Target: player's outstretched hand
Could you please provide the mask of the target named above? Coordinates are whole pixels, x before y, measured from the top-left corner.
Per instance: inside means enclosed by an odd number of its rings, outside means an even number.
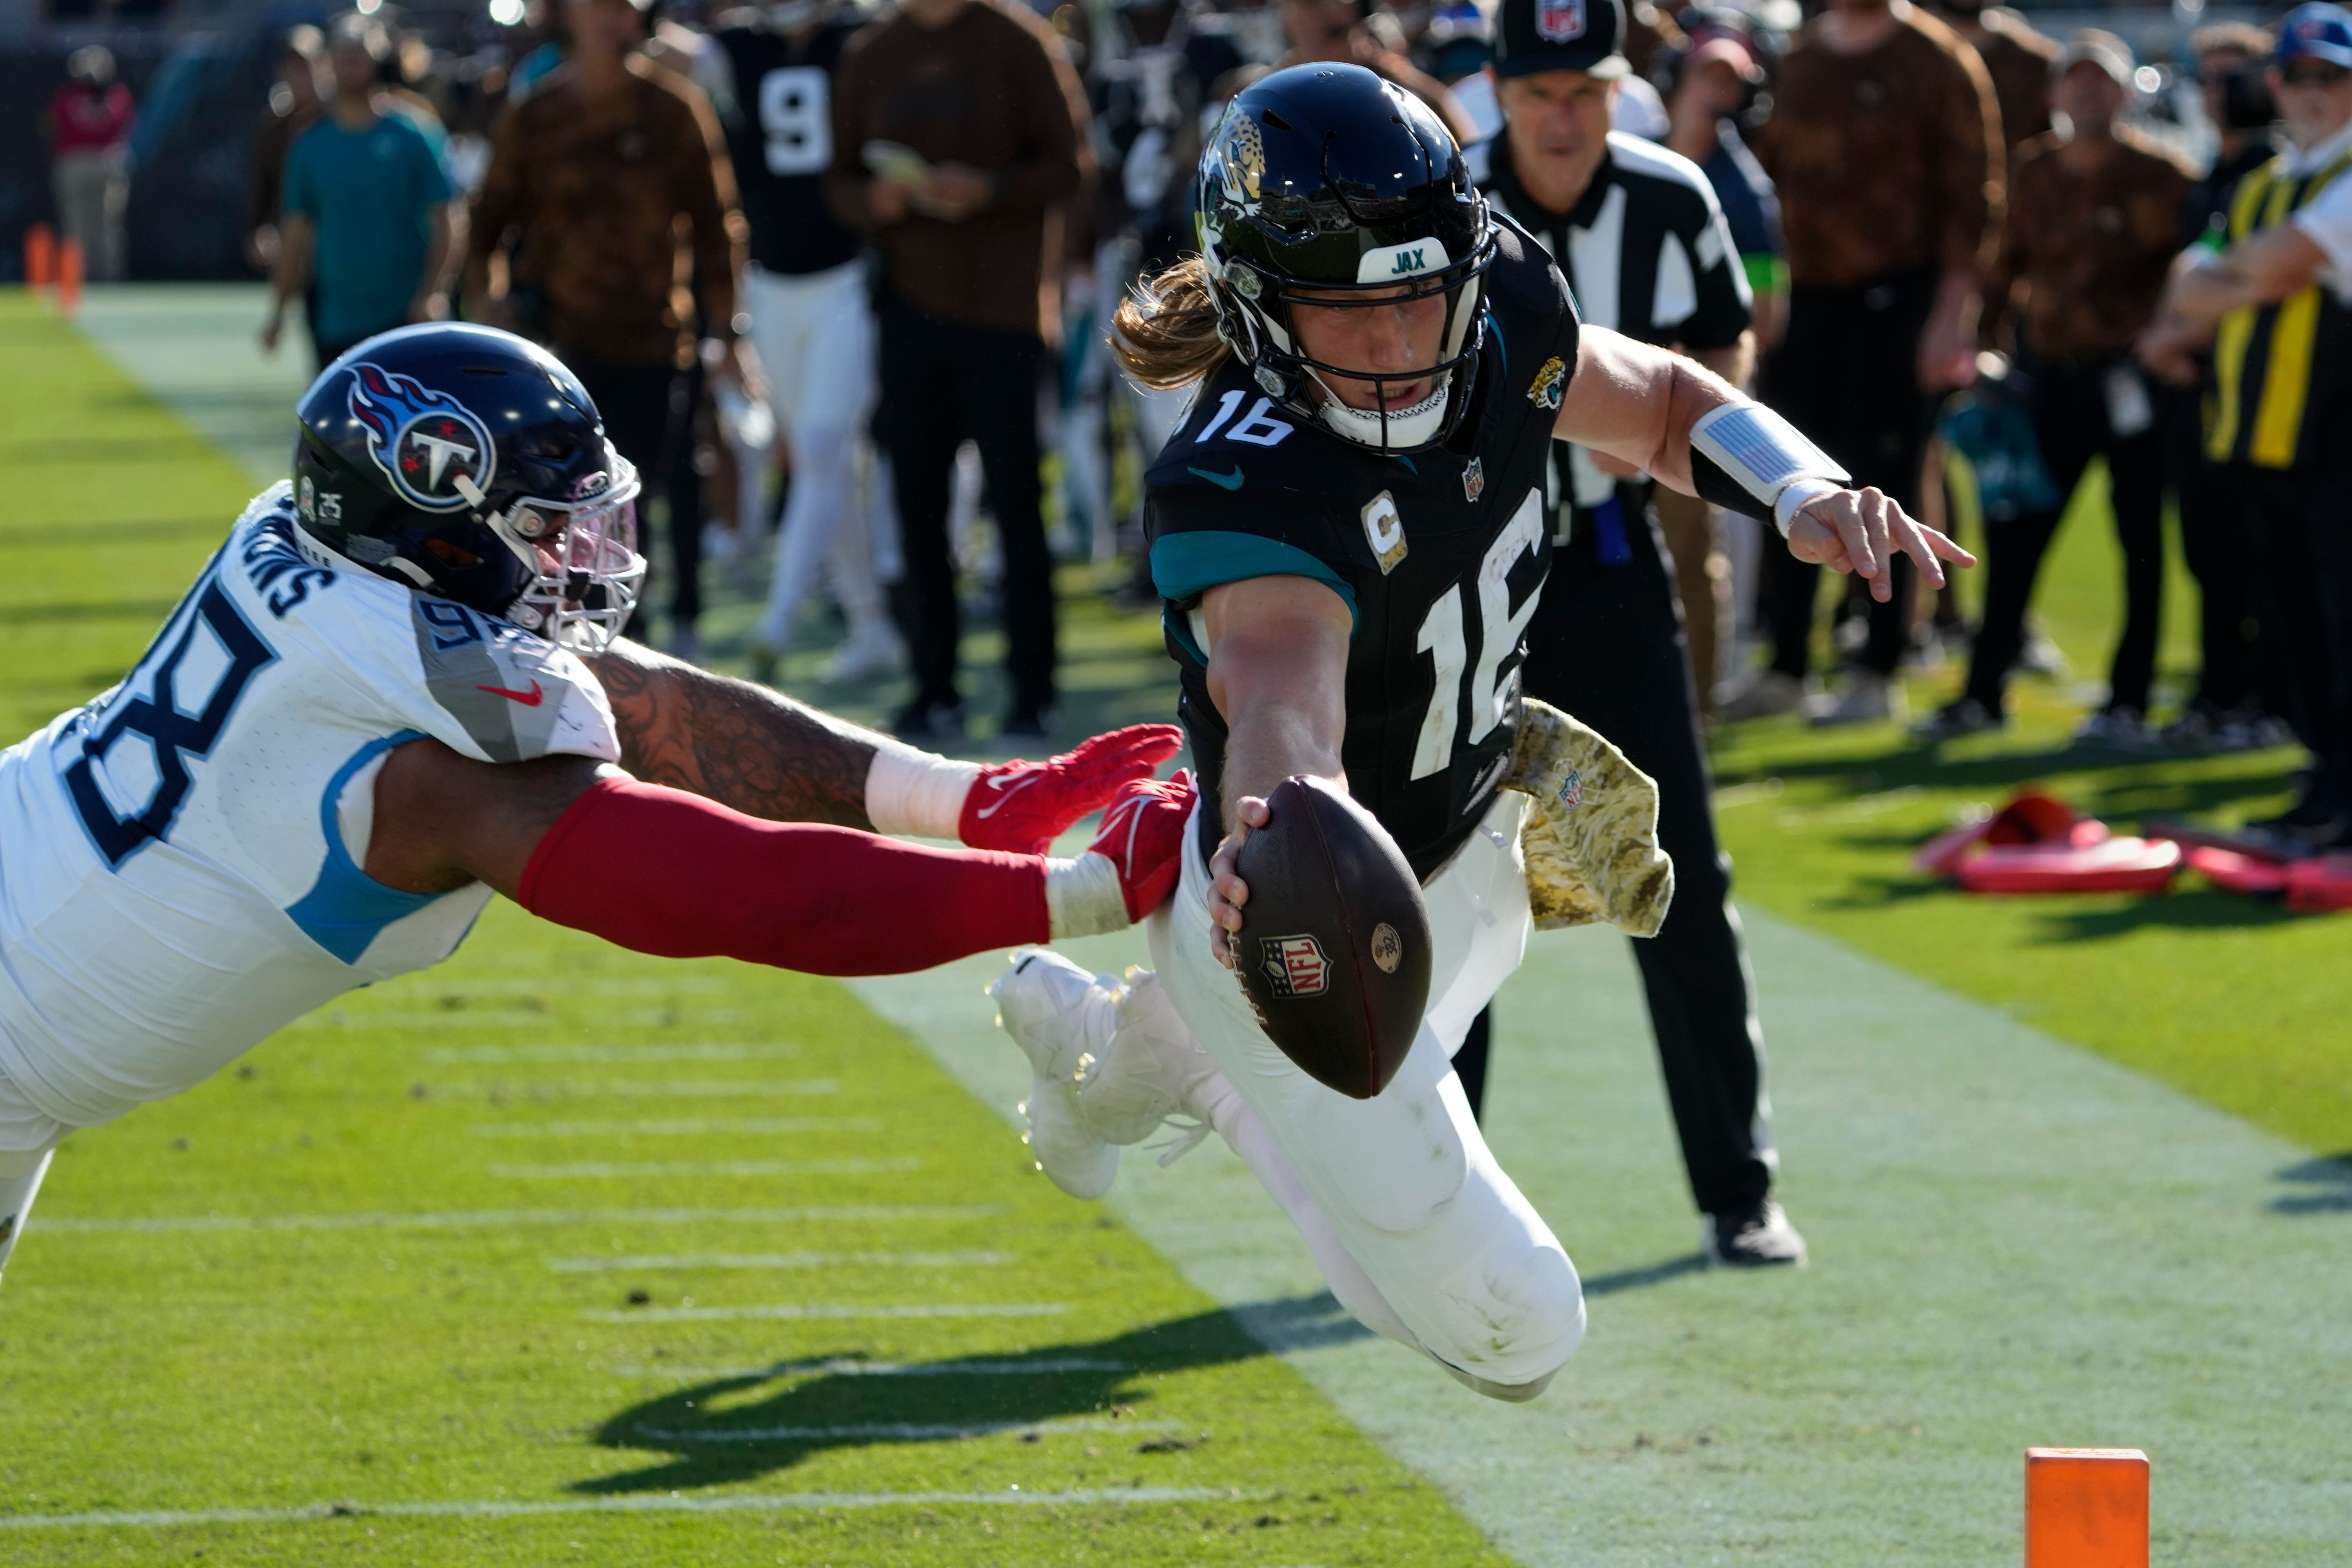
[[[1130,922],[1143,920],[1169,898],[1180,880],[1184,837],[1197,792],[1190,770],[1181,770],[1166,782],[1142,778],[1120,787],[1105,811],[1100,827],[1087,852],[1108,858],[1117,868],[1120,890]]]
[[[1243,796],[1235,802],[1235,814],[1240,826],[1222,840],[1210,861],[1211,887],[1208,902],[1212,924],[1212,952],[1229,970],[1235,964],[1229,934],[1240,931],[1244,921],[1241,908],[1248,902],[1248,889],[1236,869],[1239,854],[1251,828],[1264,827],[1270,819],[1270,807],[1262,796]]]
[[[1798,559],[1859,574],[1869,583],[1872,596],[1882,603],[1893,597],[1891,562],[1896,552],[1911,555],[1930,585],[1940,589],[1946,582],[1943,562],[1973,567],[1976,559],[1952,539],[1911,519],[1894,500],[1874,487],[1832,491],[1809,503],[1795,515],[1788,537],[1788,548]]]
[[[959,837],[967,847],[1028,854],[1045,854],[1054,838],[1080,819],[1103,808],[1125,784],[1151,776],[1159,764],[1181,748],[1182,732],[1176,725],[1136,725],[1092,737],[1071,751],[1039,763],[1019,760],[982,767],[966,796],[959,818]]]

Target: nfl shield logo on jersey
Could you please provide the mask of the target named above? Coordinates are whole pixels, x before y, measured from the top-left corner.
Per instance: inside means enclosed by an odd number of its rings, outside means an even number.
[[[372,457],[404,499],[425,510],[446,511],[478,504],[492,479],[497,453],[485,423],[450,395],[425,387],[415,379],[363,362],[353,366],[348,401],[352,416],[366,429]]]
[[[1554,43],[1566,43],[1582,37],[1587,29],[1586,0],[1537,0],[1536,16],[1538,33],[1544,40]]]
[[[1260,944],[1263,967],[1276,997],[1301,998],[1322,994],[1328,987],[1328,959],[1313,935],[1304,934],[1264,940]]]
[[[1473,503],[1476,502],[1482,494],[1486,485],[1482,458],[1474,455],[1465,467],[1463,476],[1463,485],[1465,500]]]

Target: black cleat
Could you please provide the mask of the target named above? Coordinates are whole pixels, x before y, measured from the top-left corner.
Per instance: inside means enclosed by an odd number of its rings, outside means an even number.
[[[1803,1237],[1792,1227],[1778,1202],[1768,1196],[1754,1209],[1707,1216],[1703,1226],[1702,1252],[1708,1266],[1748,1268],[1805,1265],[1808,1256]]]

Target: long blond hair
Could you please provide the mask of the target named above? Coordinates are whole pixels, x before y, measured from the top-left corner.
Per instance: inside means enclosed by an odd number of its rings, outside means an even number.
[[[1186,257],[1136,287],[1115,310],[1110,336],[1112,348],[1124,370],[1141,384],[1159,390],[1174,390],[1213,375],[1232,352],[1220,333],[1206,265],[1199,255]]]

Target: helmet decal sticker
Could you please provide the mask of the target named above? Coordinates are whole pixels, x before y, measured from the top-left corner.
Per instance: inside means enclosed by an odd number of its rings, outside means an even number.
[[[353,366],[348,398],[351,414],[367,431],[371,455],[402,497],[425,510],[455,511],[469,505],[467,490],[478,495],[488,489],[497,462],[495,446],[486,424],[451,395],[427,388],[414,378],[362,361]]]
[[[1256,122],[1245,112],[1236,110],[1229,114],[1220,150],[1221,174],[1227,200],[1253,206],[1261,199],[1261,180],[1266,168],[1262,132]]]

